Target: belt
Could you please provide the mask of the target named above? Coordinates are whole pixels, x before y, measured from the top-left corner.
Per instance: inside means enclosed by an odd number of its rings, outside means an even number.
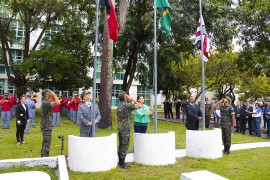
[[[146,123],[134,122],[134,125],[145,126],[147,126],[148,123]]]

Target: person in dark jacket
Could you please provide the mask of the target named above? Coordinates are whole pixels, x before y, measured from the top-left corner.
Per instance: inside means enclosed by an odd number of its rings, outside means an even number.
[[[25,96],[21,96],[20,99],[20,103],[17,105],[16,110],[16,129],[17,127],[16,136],[18,145],[23,144],[25,144],[24,139],[24,133],[26,126],[26,125],[29,120],[29,114],[27,105],[25,103],[26,98]]]
[[[187,104],[186,111],[186,126],[187,130],[198,130],[199,126],[199,122],[202,118],[202,113],[200,108],[198,104],[195,104],[195,98],[192,96],[190,96],[189,99],[189,103]]]

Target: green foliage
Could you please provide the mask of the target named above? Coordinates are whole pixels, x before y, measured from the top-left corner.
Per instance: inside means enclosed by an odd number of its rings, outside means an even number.
[[[243,84],[242,82],[238,92],[241,93],[241,98],[244,99],[252,98],[256,99],[258,98],[265,97],[269,96],[270,91],[269,82],[270,84],[270,79],[264,75],[257,76],[257,77],[254,76],[249,78],[247,73],[245,77],[243,77]]]
[[[81,87],[89,88],[92,84],[92,80],[88,75],[90,66],[93,66],[93,59],[89,48],[90,41],[93,37],[92,34],[87,33],[94,30],[91,26],[92,20],[81,19],[85,16],[94,18],[93,9],[86,7],[82,4],[81,7],[81,11],[72,11],[68,16],[63,18],[60,32],[55,34],[51,34],[51,39],[45,38],[43,42],[51,45],[49,46],[44,46],[38,51],[32,51],[30,58],[15,66],[20,70],[20,73],[27,77],[27,82],[25,86],[35,90],[46,88],[54,88],[60,90],[68,90],[73,91]]]
[[[66,51],[67,50],[56,46],[51,46],[32,53],[30,58],[27,61],[23,61],[19,66],[21,73],[27,76],[28,83],[25,85],[35,90],[53,87],[59,90],[75,90],[79,87],[85,87],[90,88],[92,81],[88,75],[87,77],[88,69],[85,62],[85,64],[81,63],[85,59],[79,59],[79,57]]]
[[[239,8],[239,12],[238,20],[239,24],[240,32],[239,40],[243,48],[240,56],[239,57],[238,62],[239,68],[243,71],[249,71],[253,75],[257,76],[261,74],[266,74],[269,78],[270,74],[269,66],[270,64],[269,58],[270,52],[270,26],[269,22],[270,16],[269,12],[270,10],[270,0],[253,0],[251,1],[243,1]]]
[[[230,85],[233,89],[229,89],[232,91],[235,86],[240,84],[241,80],[239,76],[239,72],[235,63],[238,56],[238,54],[231,51],[228,52],[212,54],[210,60],[204,64],[205,66],[205,89],[213,91],[221,89],[226,85]],[[187,58],[181,63],[180,67],[175,65],[171,67],[174,75],[177,77],[183,86],[184,89],[191,95],[190,88],[196,88],[197,92],[196,99],[200,96],[202,92],[201,85],[202,78],[201,58],[198,56],[189,55],[189,57],[185,56]],[[227,93],[221,90],[219,96],[223,96]]]

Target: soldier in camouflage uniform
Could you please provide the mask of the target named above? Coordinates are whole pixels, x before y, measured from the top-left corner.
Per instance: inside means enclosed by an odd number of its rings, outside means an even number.
[[[117,108],[116,113],[116,121],[118,125],[119,149],[118,147],[119,166],[124,169],[130,168],[131,167],[126,164],[125,165],[125,160],[127,153],[130,141],[130,129],[131,131],[130,119],[131,111],[141,107],[141,105],[137,103],[137,101],[131,97],[126,94],[125,92],[121,92],[118,96],[118,97],[120,101]],[[135,104],[127,102],[129,101],[133,101],[134,103]]]
[[[220,123],[221,121],[222,137],[224,148],[223,153],[226,154],[230,154],[231,140],[231,133],[235,126],[236,125],[235,114],[234,108],[230,105],[230,101],[231,101],[230,97],[227,97],[222,99],[215,104],[214,109],[220,106],[220,110],[221,118]]]
[[[54,92],[48,89],[46,89],[42,91],[42,95],[43,99],[41,106],[41,130],[43,135],[43,139],[41,153],[41,157],[48,157],[49,155],[50,148],[51,142],[51,135],[53,127],[53,119],[52,108],[55,106],[59,106],[60,104],[60,102],[58,98]],[[55,102],[52,102],[49,100],[54,99]]]

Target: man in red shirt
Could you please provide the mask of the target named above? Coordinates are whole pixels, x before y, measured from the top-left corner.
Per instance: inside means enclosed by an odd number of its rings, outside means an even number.
[[[58,106],[54,106],[52,109],[53,115],[53,126],[55,127],[59,127],[60,125],[60,105],[56,105]],[[53,100],[49,100],[54,103],[55,103],[55,100],[51,99]]]
[[[12,118],[15,114],[16,107],[17,101],[16,97],[14,97],[12,93],[9,93],[9,97],[11,104],[11,115],[10,120],[12,120]]]
[[[79,125],[79,122],[77,117],[78,107],[81,101],[81,100],[78,96],[78,94],[75,94],[73,99],[72,102],[73,114],[72,121],[78,125]]]
[[[2,129],[8,129],[10,128],[11,112],[12,103],[9,97],[8,93],[4,93],[4,97],[1,101],[0,104],[2,107],[1,111],[2,121]],[[6,122],[6,126],[5,128],[5,124]]]

